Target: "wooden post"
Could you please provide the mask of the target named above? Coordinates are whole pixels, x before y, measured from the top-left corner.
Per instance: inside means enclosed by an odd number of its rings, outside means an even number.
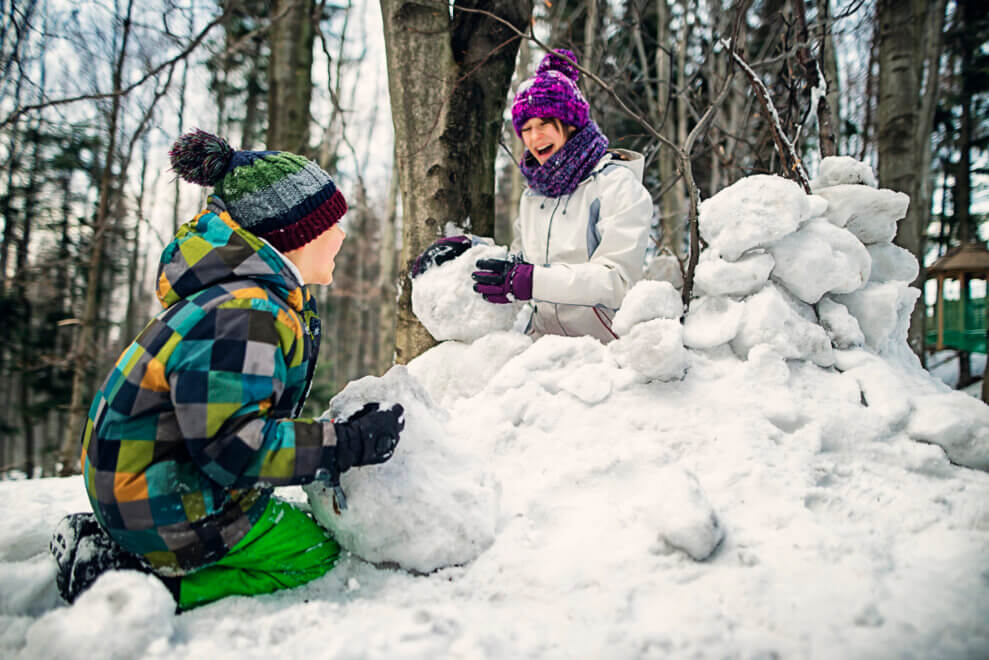
[[[938,281],[937,288],[936,311],[937,321],[937,340],[935,348],[942,351],[944,347],[943,341],[944,327],[944,316],[943,293],[944,276],[940,273],[937,277]]]

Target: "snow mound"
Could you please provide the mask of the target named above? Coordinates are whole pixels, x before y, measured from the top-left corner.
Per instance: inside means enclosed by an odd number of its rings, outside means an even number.
[[[845,306],[832,300],[825,296],[819,302],[817,308],[821,325],[825,330],[836,348],[843,349],[860,346],[865,343],[865,338],[856,318],[851,315]]]
[[[773,256],[766,253],[755,253],[749,254],[733,262],[724,260],[712,250],[707,250],[702,253],[695,271],[695,285],[698,294],[705,294],[715,296],[745,296],[756,292],[767,282],[775,264]]]
[[[500,493],[499,481],[483,469],[483,457],[465,450],[465,439],[452,435],[446,428],[447,414],[439,408],[404,366],[395,366],[382,377],[367,377],[352,382],[332,400],[327,415],[337,420],[349,417],[367,402],[378,401],[385,407],[400,402],[405,409],[405,425],[396,453],[384,464],[351,469],[341,476],[348,507],[337,512],[332,490],[317,482],[304,487],[316,520],[333,534],[342,547],[370,562],[390,564],[421,573],[468,563],[490,546],[494,539]]]
[[[871,257],[862,243],[846,230],[835,226],[823,220],[809,221],[799,230],[785,237],[769,248],[776,263],[771,276],[803,301],[811,304],[817,303],[824,294],[832,292],[849,293],[856,290],[868,281],[871,268]]]
[[[771,284],[745,300],[738,332],[731,344],[737,356],[745,358],[752,348],[759,344],[768,344],[784,358],[810,360],[822,367],[832,366],[834,360],[830,340],[823,328],[818,323],[812,308],[797,300],[781,289]]]
[[[824,158],[820,163],[818,175],[811,182],[811,187],[815,192],[823,188],[846,184],[860,184],[874,188],[878,185],[875,175],[867,164],[848,156],[833,156]]]
[[[826,217],[828,221],[837,226],[846,228],[865,244],[891,242],[896,234],[896,222],[905,217],[909,203],[909,198],[906,194],[886,189],[876,189],[861,185],[839,185],[819,190],[817,194],[829,202]]]
[[[696,349],[710,349],[731,342],[738,333],[745,305],[726,297],[706,296],[694,300],[689,314],[684,321],[684,345]]]
[[[147,656],[166,649],[176,626],[174,599],[161,581],[155,577],[134,571],[111,571],[100,577],[91,588],[81,594],[72,606],[53,610],[36,621],[27,631],[22,657],[53,660],[102,658],[123,660]]]
[[[882,283],[882,282],[895,281],[910,283],[914,281],[919,273],[919,265],[917,259],[907,250],[891,243],[878,243],[866,246],[872,260],[872,268],[870,276],[870,281]]]
[[[471,342],[490,332],[510,330],[518,312],[517,304],[491,304],[474,290],[471,276],[477,260],[487,258],[507,258],[506,248],[481,244],[474,246],[455,259],[431,268],[412,280],[412,311],[430,334],[438,341],[453,340]]]
[[[920,291],[900,282],[889,282],[885,283],[869,283],[863,289],[847,294],[833,296],[834,300],[846,306],[848,310],[858,321],[868,346],[881,354],[889,352],[897,346],[905,345],[912,308],[920,295]]]
[[[907,427],[907,433],[916,440],[936,444],[943,448],[949,459],[959,464],[983,470],[989,470],[989,407],[977,399],[957,391],[915,397],[913,401],[915,409]]]
[[[627,293],[622,302],[621,307],[615,315],[612,324],[613,331],[620,337],[629,333],[635,324],[656,319],[679,319],[683,313],[683,302],[680,294],[671,283],[663,281],[643,280],[634,285]]]
[[[679,321],[670,319],[655,319],[633,326],[630,332],[609,345],[609,350],[621,367],[631,368],[648,379],[667,381],[679,379],[683,377],[688,367],[689,357],[683,342],[683,328]]]
[[[757,247],[766,247],[795,230],[802,222],[810,217],[810,204],[808,195],[794,182],[780,177],[768,175],[757,175],[744,178],[701,203],[699,211],[699,230],[704,240],[724,258],[735,262],[744,252]]]

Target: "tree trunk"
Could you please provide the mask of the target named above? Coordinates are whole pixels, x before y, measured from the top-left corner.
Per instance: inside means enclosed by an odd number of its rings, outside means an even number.
[[[822,70],[827,86],[827,103],[830,114],[832,132],[835,143],[836,154],[840,149],[842,128],[840,106],[840,84],[838,70],[837,54],[833,31],[833,19],[829,0],[817,0],[818,24],[820,31],[820,50],[818,58],[822,65]]]
[[[270,49],[268,101],[268,127],[266,143],[269,149],[290,151],[294,153],[307,154],[309,150],[309,134],[314,34],[313,19],[315,4],[313,0],[278,0],[272,5],[271,16],[278,16],[289,2],[292,6],[285,15],[272,24],[270,35]]]
[[[395,348],[396,290],[395,278],[396,268],[396,252],[397,210],[399,192],[398,169],[393,165],[386,210],[381,220],[380,234],[381,238],[379,260],[380,264],[379,277],[379,326],[377,356],[377,372],[382,375],[393,365]]]
[[[457,2],[451,18],[448,5],[422,0],[381,0],[400,185],[403,203],[403,246],[400,261],[400,294],[397,319],[396,360],[403,365],[435,343],[412,313],[408,268],[419,253],[451,227],[457,231],[492,236],[494,227],[494,161],[506,98],[519,41],[507,26],[483,14],[463,10],[478,7],[505,18],[522,31],[528,26],[532,6],[522,0],[496,0],[492,2]]]
[[[78,470],[79,439],[82,432],[86,413],[84,398],[86,386],[90,347],[97,318],[98,299],[97,295],[103,272],[103,249],[109,224],[110,196],[115,187],[113,169],[116,151],[118,126],[121,108],[121,95],[115,94],[112,98],[108,126],[108,143],[100,184],[100,191],[97,215],[94,225],[88,268],[86,296],[81,326],[78,331],[74,354],[74,371],[68,423],[65,428],[60,455],[60,475],[74,474]],[[121,90],[124,64],[126,59],[134,0],[129,0],[122,26],[121,43],[115,66],[113,80],[113,91]]]
[[[664,136],[674,143],[678,143],[677,125],[681,100],[677,95],[677,114],[669,113],[669,104],[673,103],[672,84],[672,47],[670,24],[671,14],[667,0],[657,0],[657,36],[656,67],[657,71],[656,94],[657,105],[655,121],[660,125]],[[660,224],[662,229],[661,246],[668,249],[681,260],[684,256],[684,228],[685,208],[684,187],[681,182],[669,188],[659,201]],[[677,155],[670,149],[662,149],[657,153],[660,189],[666,188],[677,176]]]

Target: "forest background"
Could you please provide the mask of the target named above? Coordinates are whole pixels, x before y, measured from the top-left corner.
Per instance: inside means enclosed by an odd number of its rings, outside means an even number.
[[[872,164],[882,186],[910,194],[912,204],[895,240],[927,266],[954,246],[987,239],[989,123],[989,17],[975,0],[536,0],[347,0],[101,1],[0,0],[0,479],[34,477],[77,471],[78,440],[89,401],[111,364],[159,306],[154,294],[158,256],[176,229],[202,207],[206,191],[178,181],[168,169],[167,147],[182,132],[196,126],[224,136],[237,148],[287,150],[308,155],[333,175],[350,202],[346,241],[331,288],[316,287],[326,339],[308,412],[316,416],[348,381],[408,361],[432,343],[411,314],[406,268],[418,252],[443,233],[469,231],[508,243],[523,181],[515,164],[522,150],[510,127],[507,105],[517,82],[529,76],[547,47],[566,47],[579,55],[582,86],[595,118],[614,146],[642,151],[647,159],[645,182],[656,203],[650,255],[675,266],[659,276],[683,280],[686,303],[700,240],[696,233],[696,203],[748,174],[775,173],[802,181],[824,155],[848,155]],[[933,302],[930,293],[911,323],[910,344],[924,358],[924,315]],[[962,353],[958,386],[974,378]],[[985,296],[985,280],[973,282],[972,294]]]

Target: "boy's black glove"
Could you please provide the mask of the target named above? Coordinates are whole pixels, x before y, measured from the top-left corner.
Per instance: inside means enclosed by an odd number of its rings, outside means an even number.
[[[404,408],[398,403],[388,410],[380,410],[378,403],[369,403],[345,421],[334,423],[336,438],[336,466],[339,473],[343,473],[352,467],[383,463],[391,457],[399,441],[399,435],[404,427]]]

